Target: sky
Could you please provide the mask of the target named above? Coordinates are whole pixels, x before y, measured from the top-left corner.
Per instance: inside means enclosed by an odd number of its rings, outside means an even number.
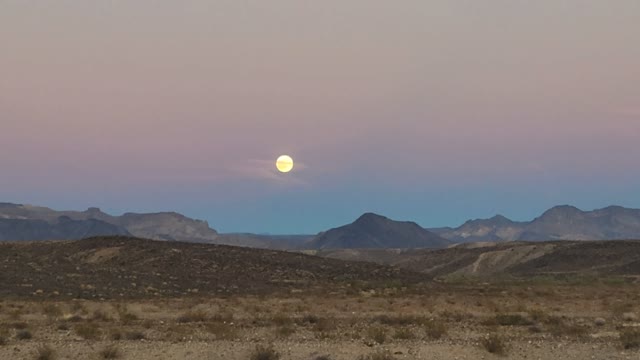
[[[329,0],[41,1],[5,0],[0,2],[0,201],[42,205],[58,209],[84,209],[94,205],[112,214],[174,210],[206,221],[221,232],[314,233],[352,221],[369,210],[400,220],[413,220],[426,227],[456,226],[468,219],[490,217],[499,213],[516,220],[529,220],[555,204],[571,204],[587,210],[615,204],[640,209],[640,2],[636,0],[454,0]],[[290,174],[278,174],[274,162],[280,154],[291,154],[297,165]]]

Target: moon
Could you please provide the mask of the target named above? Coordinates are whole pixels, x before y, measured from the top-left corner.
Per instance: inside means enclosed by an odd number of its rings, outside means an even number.
[[[283,155],[279,157],[278,158],[276,162],[276,167],[279,171],[283,173],[287,173],[291,171],[293,169],[294,165],[293,159],[289,156],[287,155]]]

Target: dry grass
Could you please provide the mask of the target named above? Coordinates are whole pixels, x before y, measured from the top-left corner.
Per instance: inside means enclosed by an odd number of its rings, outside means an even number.
[[[367,337],[372,340],[379,344],[382,344],[386,341],[387,337],[387,332],[385,328],[381,327],[371,327],[367,329]]]
[[[395,360],[395,357],[388,351],[381,350],[367,355],[363,355],[359,357],[358,356],[358,360]]]
[[[206,328],[208,332],[214,335],[216,340],[234,340],[239,338],[238,327],[233,325],[222,322],[214,322],[206,324]]]
[[[116,346],[112,344],[107,346],[101,350],[98,354],[100,358],[105,359],[115,359],[120,358],[121,354],[119,350]]]
[[[284,325],[286,326],[280,326],[276,328],[276,337],[281,339],[289,337],[295,333],[295,329],[294,327],[289,325]]]
[[[268,346],[258,345],[254,350],[250,356],[250,360],[280,360],[280,355],[272,346]]]
[[[624,328],[619,335],[620,341],[625,349],[633,349],[640,348],[640,329],[630,328]]]
[[[129,331],[124,334],[124,339],[133,341],[137,341],[145,339],[145,336],[143,332],[134,330],[135,331]]]
[[[198,311],[190,311],[182,314],[175,320],[179,323],[184,323],[203,322],[207,321],[208,317],[208,315],[203,311]]]
[[[506,341],[502,337],[497,334],[492,334],[482,340],[481,343],[485,350],[492,354],[501,355],[505,355],[507,351],[507,346]]]
[[[393,335],[393,338],[399,340],[411,340],[415,338],[415,334],[413,332],[410,328],[399,328],[401,329],[396,329]]]
[[[54,349],[48,345],[40,345],[36,350],[36,355],[35,359],[38,360],[54,360],[56,357],[56,353]]]
[[[424,325],[425,333],[428,338],[433,340],[437,340],[441,338],[447,334],[447,327],[445,323],[441,321],[435,320],[428,320]]]
[[[129,310],[127,306],[123,304],[119,304],[115,306],[120,322],[125,325],[128,325],[140,319],[139,318],[139,317],[135,314],[130,311]]]
[[[100,329],[96,324],[90,323],[86,323],[82,324],[79,324],[74,327],[75,332],[80,336],[86,340],[96,340],[100,337],[101,333]]]
[[[29,340],[33,338],[33,334],[27,329],[23,329],[25,330],[19,330],[16,334],[16,338],[19,340]]]

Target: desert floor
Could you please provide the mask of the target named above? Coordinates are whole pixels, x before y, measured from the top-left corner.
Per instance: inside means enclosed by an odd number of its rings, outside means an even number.
[[[640,359],[640,322],[636,315],[640,309],[640,287],[636,284],[498,284],[444,284],[438,290],[391,288],[380,290],[356,289],[346,292],[257,296],[164,298],[114,301],[60,300],[53,298],[5,299],[0,302],[0,359],[265,359],[322,360],[450,359]]]

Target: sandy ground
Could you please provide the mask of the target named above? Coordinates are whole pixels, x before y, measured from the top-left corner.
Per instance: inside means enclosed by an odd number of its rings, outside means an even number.
[[[252,360],[258,346],[272,347],[283,360],[315,360],[324,355],[333,360],[444,359],[640,359],[639,288],[635,285],[613,286],[546,286],[489,288],[454,286],[437,294],[417,294],[397,292],[383,295],[364,291],[359,294],[314,296],[294,294],[290,296],[266,297],[195,298],[124,301],[58,301],[38,299],[0,301],[0,359],[38,359],[43,346],[50,347],[52,354],[39,359],[102,359],[109,358],[102,350],[111,347],[119,359],[211,359]],[[486,340],[492,334],[503,348],[493,352]]]

